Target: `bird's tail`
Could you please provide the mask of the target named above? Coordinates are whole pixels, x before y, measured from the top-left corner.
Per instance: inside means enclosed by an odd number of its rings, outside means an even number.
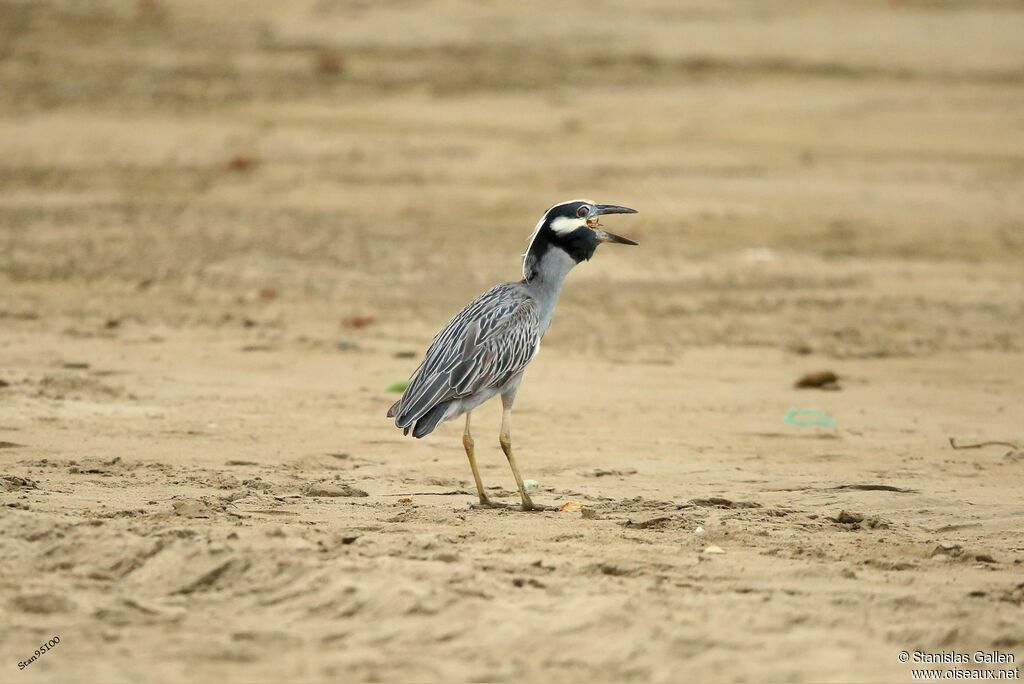
[[[435,429],[445,418],[451,402],[444,402],[433,407],[429,411],[416,421],[412,433],[415,438],[421,438],[427,435]],[[405,434],[408,434],[409,428],[405,428]]]

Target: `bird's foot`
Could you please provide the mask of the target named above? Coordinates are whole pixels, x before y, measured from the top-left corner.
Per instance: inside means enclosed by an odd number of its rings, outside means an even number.
[[[558,507],[535,503],[528,499],[523,501],[519,511],[527,512],[559,511]]]
[[[493,501],[488,498],[482,498],[479,502],[470,504],[470,508],[475,509],[518,509],[517,505],[513,504]]]
[[[528,499],[519,504],[496,502],[489,499],[484,499],[477,503],[470,504],[470,508],[475,509],[503,509],[527,512],[558,511],[557,507],[534,503]]]

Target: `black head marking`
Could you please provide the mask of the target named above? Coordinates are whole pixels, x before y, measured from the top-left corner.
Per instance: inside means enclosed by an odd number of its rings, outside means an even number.
[[[558,234],[552,243],[562,248],[578,263],[591,259],[599,244],[598,240],[594,231],[586,227],[581,227],[569,233]]]
[[[594,232],[583,223],[594,203],[588,200],[576,200],[556,205],[549,209],[539,223],[524,259],[524,276],[528,281],[535,276],[541,260],[550,249],[559,248],[563,250],[577,263],[591,259],[599,243]],[[580,224],[578,228],[572,228],[573,223]]]

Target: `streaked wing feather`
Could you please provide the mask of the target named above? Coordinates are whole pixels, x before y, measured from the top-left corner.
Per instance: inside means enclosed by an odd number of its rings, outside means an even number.
[[[440,403],[468,396],[487,388],[500,387],[528,364],[536,351],[540,336],[538,313],[534,301],[514,284],[502,284],[483,294],[450,320],[434,339],[395,409],[396,425],[403,428],[415,421]]]

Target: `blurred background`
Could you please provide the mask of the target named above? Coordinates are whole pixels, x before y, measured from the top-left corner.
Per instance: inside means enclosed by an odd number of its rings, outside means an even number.
[[[434,0],[0,0],[0,666],[5,674],[54,635],[62,642],[18,675],[19,681],[680,681],[910,681],[900,649],[1022,652],[1024,434],[1024,3],[1017,0],[523,0],[519,2]],[[542,211],[572,197],[638,208],[604,223],[641,246],[603,249],[569,276],[555,320],[515,405],[516,456],[540,503],[573,504],[564,514],[469,510],[475,490],[454,422],[424,440],[404,440],[383,415],[440,325],[485,288],[521,277],[521,254]],[[518,500],[497,440],[499,407],[493,402],[474,413],[478,461],[492,498]],[[795,389],[796,378],[817,370],[839,375],[820,389]],[[997,443],[956,452],[949,437]]]
[[[767,346],[849,356],[911,355],[945,349],[1021,349],[1024,248],[1024,4],[1007,0],[604,2],[304,1],[287,3],[183,0],[4,1],[0,13],[0,313],[221,324],[257,317],[313,339],[333,339],[352,317],[374,317],[374,335],[425,335],[478,291],[519,274],[518,258],[538,216],[554,202],[578,196],[635,206],[641,215],[617,227],[643,244],[640,251],[608,253],[573,277],[587,284],[566,289],[566,302],[602,301],[602,307],[564,306],[548,343],[663,356],[693,345]]]

